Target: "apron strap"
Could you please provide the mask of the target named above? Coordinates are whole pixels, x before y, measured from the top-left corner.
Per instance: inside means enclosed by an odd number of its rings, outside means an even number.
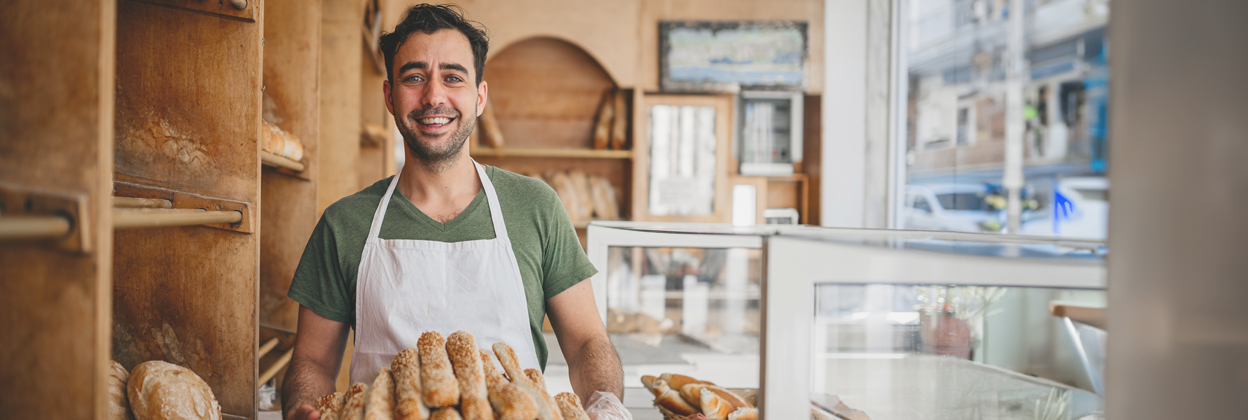
[[[495,232],[495,239],[510,243],[496,192],[482,165],[473,160],[471,160],[479,176],[484,191],[485,191],[493,228]],[[375,212],[366,241],[378,240],[381,227],[390,201],[398,183],[401,171],[392,177],[392,179]]]
[[[370,228],[366,243],[378,240],[381,226],[385,216],[387,208],[400,177],[401,170],[394,175],[390,184],[386,192],[383,196],[379,205],[375,212]]]

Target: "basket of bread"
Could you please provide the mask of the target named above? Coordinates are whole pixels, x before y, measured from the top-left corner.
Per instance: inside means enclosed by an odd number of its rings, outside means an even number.
[[[655,395],[654,403],[667,420],[754,420],[758,419],[757,398],[757,390],[733,390],[722,388],[708,381],[701,381],[685,375],[665,373],[657,377],[646,375],[641,378],[642,383]]]
[[[498,371],[489,352],[478,348],[473,335],[463,331],[458,331],[445,338],[439,332],[425,332],[418,341],[417,347],[403,350],[393,358],[389,367],[382,369],[371,384],[355,383],[346,391],[323,396],[315,403],[322,420],[420,420],[428,419],[503,420],[589,420],[578,397],[571,393],[561,393],[552,397],[547,392],[544,379],[538,369],[522,369],[513,348],[504,343],[493,343],[492,350],[506,374]]]

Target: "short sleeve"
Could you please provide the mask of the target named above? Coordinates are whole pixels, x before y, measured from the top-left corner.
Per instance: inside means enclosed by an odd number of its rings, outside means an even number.
[[[351,323],[353,316],[353,303],[347,291],[347,280],[342,270],[335,234],[326,219],[328,210],[315,227],[297,267],[287,296],[325,318],[338,322]]]
[[[593,266],[582,248],[575,229],[565,209],[551,190],[552,199],[549,204],[553,211],[544,212],[549,219],[542,224],[551,227],[542,233],[543,262],[543,292],[547,300],[557,295],[597,273],[597,269]]]

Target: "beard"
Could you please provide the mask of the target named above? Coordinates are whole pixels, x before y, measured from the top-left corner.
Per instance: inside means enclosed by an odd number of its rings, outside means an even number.
[[[453,108],[443,106],[414,110],[408,114],[406,119],[396,118],[396,125],[413,157],[429,172],[440,173],[453,166],[455,159],[462,151],[470,134],[475,127],[476,119],[475,104],[473,112],[468,118]],[[448,141],[440,144],[421,141],[422,134],[415,129],[417,119],[427,115],[451,115],[459,125],[454,131],[442,135],[449,136]]]

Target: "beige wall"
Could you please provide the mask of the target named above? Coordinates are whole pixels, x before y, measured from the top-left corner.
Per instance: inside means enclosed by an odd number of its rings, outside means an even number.
[[[480,22],[488,28],[491,38],[491,57],[515,42],[538,36],[553,36],[577,45],[586,51],[604,67],[616,83],[625,88],[640,87],[647,91],[659,91],[658,58],[658,21],[666,20],[803,20],[808,22],[808,93],[820,93],[823,86],[823,0],[562,0],[518,1],[496,0],[462,0],[454,2],[468,10],[469,18]],[[417,0],[389,0],[386,7],[385,29],[393,29],[407,6],[421,1]]]

